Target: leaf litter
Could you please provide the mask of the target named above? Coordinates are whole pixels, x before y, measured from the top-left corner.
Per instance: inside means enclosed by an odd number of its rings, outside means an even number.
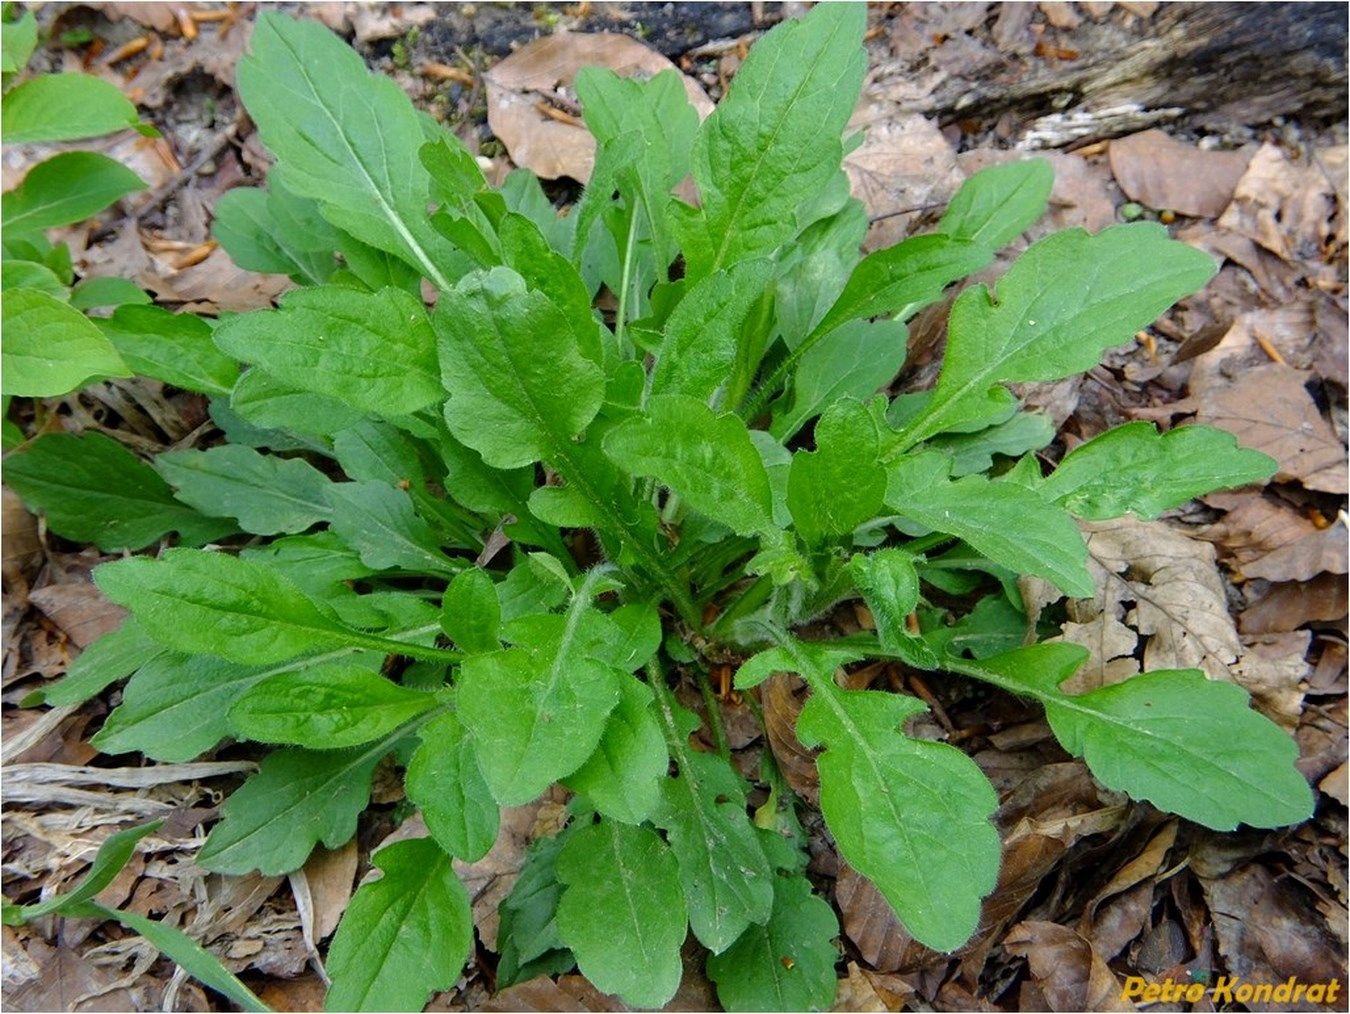
[[[1345,977],[1345,247],[1344,139],[1271,133],[1204,138],[1171,127],[1051,153],[1057,172],[1048,225],[1099,228],[1119,218],[1124,201],[1184,216],[1178,234],[1223,260],[1219,280],[1086,378],[1026,394],[1051,412],[1061,436],[1047,456],[1098,433],[1107,417],[1218,424],[1280,460],[1281,471],[1268,487],[1215,495],[1156,521],[1089,525],[1089,548],[1106,590],[1090,601],[1043,606],[1065,637],[1094,651],[1089,679],[1114,683],[1148,667],[1194,665],[1249,688],[1261,709],[1297,731],[1305,772],[1328,798],[1311,824],[1284,832],[1223,839],[1127,804],[1055,748],[1043,720],[1014,700],[982,697],[955,683],[931,688],[951,721],[928,730],[967,748],[999,787],[1004,866],[976,937],[953,961],[907,939],[867,881],[837,864],[819,821],[809,821],[813,873],[843,914],[838,1009],[1117,1009],[1123,975],[1226,971],[1251,977]],[[353,845],[315,858],[296,878],[204,876],[191,862],[201,826],[248,760],[108,769],[79,748],[116,696],[39,714],[16,705],[43,681],[60,675],[114,614],[86,581],[90,564],[12,509],[6,492],[4,730],[22,750],[5,752],[5,895],[35,897],[76,879],[106,834],[155,813],[171,815],[104,897],[179,924],[253,981],[278,1008],[318,1009],[322,983],[308,967],[391,823],[384,811]],[[210,203],[262,169],[253,134],[228,138],[217,156],[186,172],[232,121],[231,65],[247,38],[248,11],[184,4],[191,32],[173,5],[102,4],[111,42],[148,29],[168,40],[163,54],[98,68],[146,107],[166,111],[166,148],[119,139],[107,150],[160,189],[178,186],[160,208],[72,239],[82,272],[129,275],[162,300],[209,312],[267,305],[289,283],[237,272],[222,251],[207,249]],[[518,164],[584,182],[592,157],[566,88],[577,66],[598,61],[646,75],[674,64],[692,93],[719,92],[735,63],[736,39],[700,57],[658,53],[628,37],[549,33],[489,71],[453,52],[471,83],[435,90],[403,73],[402,83],[443,115],[486,98],[489,127]],[[1006,116],[991,128],[945,127],[901,108],[935,80],[900,83],[881,74],[854,120],[871,127],[849,170],[883,243],[894,241],[937,212],[964,175],[1007,156],[1025,122]],[[217,1001],[117,927],[88,925],[73,934],[39,926],[4,930],[6,1000],[16,1009],[211,1009]],[[872,61],[936,46],[943,76],[963,66],[935,37],[948,32],[967,52],[1032,52],[1035,38],[1054,31],[1065,46],[1077,31],[1110,18],[1145,34],[1154,4],[1046,4],[987,23],[985,4],[920,4],[876,21]],[[50,405],[79,428],[100,429],[143,451],[194,438],[206,418],[200,398],[114,381]],[[470,869],[480,947],[494,949],[496,907],[521,867],[525,844],[557,818],[557,800],[507,816],[497,846]],[[439,1003],[478,1009],[617,1010],[623,1007],[573,974],[516,985],[491,999],[490,958]],[[815,766],[792,732],[802,699],[782,675],[761,687],[768,744],[790,784],[810,800]],[[345,5],[328,13],[388,66],[378,46],[429,24],[423,5]],[[704,1009],[712,997],[691,967],[671,1009]],[[487,130],[465,115],[456,128],[487,142]],[[201,117],[203,92],[223,109],[215,120]],[[916,326],[911,361],[922,367],[924,332]],[[909,365],[901,383],[924,387],[929,377]],[[878,688],[905,674],[873,673]],[[936,332],[945,310],[925,315]]]

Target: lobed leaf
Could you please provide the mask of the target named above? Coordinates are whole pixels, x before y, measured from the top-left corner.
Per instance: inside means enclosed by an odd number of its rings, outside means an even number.
[[[333,484],[319,471],[301,459],[284,459],[237,445],[225,445],[202,451],[185,450],[163,453],[155,460],[155,468],[175,489],[175,497],[207,515],[234,518],[244,531],[262,535],[298,532],[329,519],[330,511],[327,489]]]
[[[91,542],[106,551],[143,548],[171,531],[178,531],[186,542],[204,542],[231,533],[235,526],[229,521],[206,517],[175,499],[169,486],[154,470],[118,442],[96,431],[79,436],[62,433],[46,434],[5,459],[5,481],[30,506],[46,515],[51,530],[72,541]]]
[[[961,671],[1041,701],[1056,737],[1070,753],[1084,758],[1096,777],[1107,786],[1220,831],[1234,830],[1241,822],[1262,829],[1296,824],[1310,817],[1316,800],[1304,776],[1294,765],[1299,751],[1292,737],[1250,707],[1247,693],[1235,684],[1210,680],[1199,670],[1156,670],[1081,694],[1069,695],[1058,687],[1086,662],[1089,652],[1077,644],[1037,644],[973,663],[959,663]]]
[[[1167,510],[1212,491],[1264,481],[1276,472],[1278,462],[1263,453],[1239,447],[1235,436],[1224,430],[1197,425],[1181,427],[1161,434],[1148,422],[1136,421],[1113,428],[1073,449],[1037,489],[1045,498],[1059,503],[1079,517],[1099,521],[1131,514],[1143,520],[1154,519]]]

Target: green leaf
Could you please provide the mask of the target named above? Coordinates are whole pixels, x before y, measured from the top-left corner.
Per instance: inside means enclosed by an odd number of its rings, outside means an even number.
[[[0,213],[4,229],[17,232],[43,230],[82,221],[101,211],[126,194],[145,188],[146,184],[133,172],[107,156],[92,152],[75,151],[59,154],[40,163],[28,172],[19,186],[4,193]]]
[[[252,368],[240,376],[230,395],[229,408],[248,424],[266,429],[280,430],[306,437],[325,439],[360,422],[366,417],[363,411],[335,398],[321,395],[282,381],[257,368]],[[282,449],[292,445],[279,443],[270,436],[258,446],[270,446]],[[230,438],[234,442],[237,438],[231,433]]]
[[[698,940],[716,954],[730,946],[749,925],[767,921],[773,904],[773,874],[755,829],[746,813],[745,786],[726,758],[692,750],[687,739],[698,725],[697,718],[658,690],[659,715],[678,774],[660,782],[661,801],[651,820],[668,833],[670,846],[678,860],[678,878],[689,909],[689,922]]]
[[[1007,420],[985,429],[970,433],[945,434],[929,442],[927,446],[950,454],[953,460],[952,475],[956,477],[987,471],[994,465],[994,454],[1016,457],[1030,451],[1040,450],[1050,444],[1055,436],[1055,424],[1050,417],[1040,413],[1019,412]]]
[[[314,752],[298,749],[281,749],[267,755],[258,771],[223,804],[222,819],[212,829],[196,858],[200,868],[219,873],[242,874],[255,870],[266,875],[282,875],[300,868],[317,842],[338,849],[355,834],[358,817],[368,804],[374,768],[390,746],[383,742],[372,747]]]
[[[562,311],[542,292],[526,289],[520,276],[505,267],[473,275],[439,299],[434,318],[440,346],[441,377],[450,396],[444,411],[450,430],[461,442],[479,452],[489,466],[510,468],[550,459],[582,432],[598,412],[604,395],[604,376],[598,361],[598,349],[586,349]],[[541,344],[539,335],[550,335],[550,340]]]
[[[131,371],[108,340],[83,314],[45,292],[22,288],[7,291],[0,312],[0,327],[4,334],[0,367],[3,377],[0,394],[32,397],[46,397],[64,394],[94,379],[131,376]]]
[[[0,290],[6,292],[17,289],[30,289],[44,293],[60,301],[65,302],[70,300],[71,292],[51,268],[35,261],[7,259],[0,263]]]
[[[155,760],[168,763],[191,761],[213,747],[231,733],[228,715],[230,706],[249,688],[278,670],[232,663],[219,659],[168,652],[156,643],[159,653],[140,666],[125,686],[121,703],[114,709],[90,743],[106,755],[139,752]]]
[[[240,738],[269,743],[282,743],[314,749],[332,749],[360,745],[385,736],[438,704],[434,695],[403,687],[360,666],[345,662],[332,662],[270,677],[250,687],[234,704],[229,713],[230,725]]]
[[[384,417],[411,414],[443,398],[436,358],[435,338],[421,301],[395,287],[369,293],[342,286],[330,285],[293,290],[282,297],[278,310],[245,313],[222,322],[215,332],[216,343],[222,351],[262,368],[269,376],[305,391],[327,396],[361,411]]]
[[[227,997],[245,1011],[258,1012],[270,1011],[218,958],[180,930],[160,920],[153,920],[133,911],[112,909],[90,901],[70,915],[82,918],[94,918],[100,921],[115,921],[141,936],[161,953],[203,984]]]
[[[816,762],[821,784],[821,809],[844,859],[876,885],[913,937],[935,950],[952,951],[964,944],[978,925],[982,898],[994,888],[1000,859],[1000,840],[990,818],[998,803],[996,793],[976,764],[960,750],[945,744],[908,738],[899,729],[907,719],[925,710],[923,703],[906,695],[870,691],[842,691],[818,677],[810,679],[814,691],[797,722],[797,736],[804,746],[827,746]]]
[[[673,261],[675,253],[669,226],[669,198],[673,189],[689,172],[689,156],[699,125],[698,114],[690,102],[680,74],[666,70],[647,80],[621,77],[607,68],[585,67],[577,74],[574,87],[583,107],[583,116],[597,143],[597,163],[590,186],[612,176],[629,207],[641,206],[649,222],[659,271]],[[575,253],[587,242],[589,231],[579,219]],[[601,197],[609,199],[608,188],[602,188]],[[612,168],[606,164],[615,158],[619,163]]]
[[[814,343],[799,359],[793,376],[790,403],[776,414],[768,431],[785,443],[812,418],[840,399],[849,398],[865,401],[894,379],[905,361],[908,332],[903,322],[880,320],[875,322],[853,321],[839,326]]]
[[[648,828],[606,820],[571,833],[557,858],[557,875],[565,886],[556,916],[560,939],[575,953],[579,969],[600,991],[620,995],[630,1006],[660,1008],[676,993],[683,971],[680,950],[686,936],[686,910],[670,849]]]
[[[301,459],[285,459],[236,445],[224,445],[204,451],[172,451],[158,456],[154,468],[175,488],[175,497],[205,514],[235,518],[244,531],[262,535],[298,532],[330,518],[327,490],[333,485],[322,473]]]
[[[322,649],[367,648],[440,662],[447,653],[370,635],[344,627],[330,610],[319,605],[293,582],[264,563],[213,552],[173,548],[156,560],[139,557],[102,565],[95,571],[95,581],[109,599],[129,609],[148,633],[173,649],[196,654],[207,654],[242,663],[262,665],[287,661]]]
[[[519,876],[506,899],[501,904],[497,941],[500,957],[497,972],[497,987],[501,989],[540,975],[550,975],[571,970],[576,960],[563,945],[558,932],[556,914],[563,887],[556,877],[556,858],[566,839],[565,833],[557,836],[540,838],[530,844]]]
[[[79,436],[61,433],[44,435],[5,459],[5,482],[20,495],[29,506],[45,514],[52,531],[75,542],[91,542],[107,552],[140,549],[176,529],[187,542],[204,542],[233,532],[233,523],[206,517],[175,500],[167,483],[149,466],[116,441],[95,431]]]
[[[265,145],[279,157],[275,175],[292,193],[319,201],[328,220],[362,242],[404,258],[442,290],[450,287],[451,267],[465,262],[433,227],[426,212],[431,200],[430,176],[417,157],[427,135],[419,114],[393,79],[370,74],[360,56],[322,25],[267,11],[256,20],[248,54],[238,62],[237,87]]]
[[[549,784],[578,770],[594,752],[606,728],[606,719],[619,701],[622,673],[590,654],[585,620],[596,614],[586,606],[585,596],[577,595],[563,625],[550,627],[547,636],[535,642],[498,652],[470,656],[464,661],[458,683],[458,714],[474,739],[483,773],[499,804],[515,805],[534,800]]]
[[[54,896],[38,904],[23,906],[19,911],[26,922],[51,913],[59,913],[91,900],[111,883],[135,853],[137,843],[163,826],[163,820],[157,820],[141,826],[123,830],[110,835],[100,846],[87,872],[78,884],[69,892]]]
[[[237,265],[249,271],[284,274],[308,284],[321,284],[327,281],[337,266],[334,252],[341,243],[337,230],[321,216],[316,202],[297,196],[276,183],[267,189],[241,187],[228,191],[217,200],[213,209],[212,236],[217,239]]]
[[[369,419],[365,419],[351,427],[335,433],[333,439],[334,455],[349,478],[358,481],[379,481],[391,485],[407,484],[408,489],[422,489],[427,477],[418,451],[419,443],[392,424]]]
[[[1208,492],[1264,481],[1277,471],[1277,461],[1262,453],[1238,447],[1236,438],[1225,430],[1197,425],[1181,427],[1160,435],[1150,422],[1135,421],[1109,430],[1072,450],[1038,489],[1045,498],[1059,503],[1079,517],[1102,521],[1129,513],[1143,520],[1156,519],[1162,512]]]
[[[7,75],[16,73],[24,68],[36,47],[37,41],[37,24],[32,12],[26,11],[14,21],[6,21],[0,24],[0,71]]]
[[[329,484],[327,491],[332,510],[331,526],[360,556],[363,563],[377,570],[398,568],[421,573],[455,575],[462,567],[446,556],[440,547],[441,539],[424,519],[418,515],[407,492],[391,485],[377,481],[368,482]]]
[[[501,622],[501,607],[495,583],[487,573],[477,566],[461,571],[448,585],[443,598],[441,626],[448,637],[462,650],[470,653],[496,651],[500,648],[499,633]]]
[[[71,297],[71,305],[80,310],[86,310],[127,305],[143,305],[152,303],[151,297],[137,285],[125,279],[110,276],[87,278],[74,288]]]
[[[326,1011],[422,1010],[432,992],[450,989],[459,978],[472,947],[474,930],[468,895],[452,869],[450,858],[428,839],[412,839],[391,844],[375,853],[371,862],[384,873],[380,879],[362,886],[351,899],[328,951],[325,967],[332,980],[325,1002]]]
[[[992,261],[992,252],[980,244],[939,234],[913,237],[891,247],[869,254],[854,269],[841,295],[803,344],[807,344],[849,320],[887,315],[911,316],[920,308],[939,299],[948,284],[981,270]]]
[[[238,364],[215,348],[211,328],[200,317],[187,313],[174,314],[155,306],[130,305],[119,307],[110,318],[98,322],[99,328],[134,372],[187,390],[205,394],[224,394],[229,392],[239,376]]]
[[[103,635],[83,650],[67,670],[63,679],[39,689],[35,703],[44,703],[54,707],[83,703],[117,681],[126,678],[164,652],[163,646],[147,636],[133,620],[127,620],[118,629]]]
[[[876,426],[867,409],[859,402],[850,399],[838,401],[827,410],[815,427],[816,451],[799,451],[794,455],[787,487],[787,499],[797,530],[808,545],[815,545],[828,538],[844,536],[879,513],[886,495],[887,480],[885,471],[877,462],[879,442]]]
[[[993,251],[1008,244],[1034,223],[1044,213],[1054,181],[1054,171],[1048,160],[1037,158],[1022,160],[991,166],[976,173],[966,180],[950,202],[937,230],[952,238],[969,240]]]
[[[5,144],[81,140],[140,126],[135,106],[113,85],[99,78],[79,73],[41,74],[17,86],[3,96],[0,106],[0,140]]]
[[[1312,814],[1315,798],[1303,774],[1295,767],[1299,749],[1291,736],[1249,706],[1248,693],[1232,683],[1209,680],[1199,669],[1151,671],[1083,694],[1069,695],[1058,687],[1088,660],[1087,650],[1074,644],[1037,644],[980,661],[953,664],[953,668],[1041,702],[1057,738],[1070,753],[1084,758],[1095,776],[1105,785],[1219,831],[1231,831],[1241,823],[1265,829],[1302,822]]]
[[[697,212],[683,207],[675,225],[688,265],[687,276],[696,280],[726,266],[770,253],[797,231],[796,209],[823,188],[839,170],[843,152],[841,136],[857,102],[867,61],[861,42],[866,23],[863,5],[821,4],[800,20],[785,22],[774,28],[755,46],[739,70],[726,98],[704,123],[693,146],[692,169],[702,203]]]
[[[866,555],[855,555],[850,562],[849,570],[875,621],[879,640],[883,649],[902,655],[910,664],[926,669],[938,668],[938,659],[930,647],[907,628],[907,619],[916,610],[919,600],[919,576],[912,556],[901,548],[885,548]]]
[[[719,1002],[727,1011],[824,1011],[833,1007],[837,986],[834,965],[839,956],[833,942],[840,929],[830,904],[812,893],[810,882],[801,876],[777,876],[774,883],[774,907],[766,924],[750,926],[728,949],[707,959],[707,973],[716,985]]]
[[[730,413],[719,415],[702,402],[683,395],[666,395],[650,398],[647,416],[635,416],[616,426],[604,437],[604,453],[633,476],[653,477],[683,498],[690,506],[740,533],[747,536],[773,527],[772,496],[765,466],[742,421]]]
[[[740,665],[735,677],[735,687],[743,690],[753,688],[777,672],[799,672],[802,658],[808,658],[812,671],[831,676],[841,666],[861,660],[864,656],[861,652],[848,647],[836,647],[827,643],[795,644],[791,651],[781,646],[773,646],[758,653]]]
[[[1122,344],[1183,296],[1200,289],[1217,270],[1209,254],[1169,238],[1165,229],[1151,222],[1113,226],[1093,236],[1081,230],[1064,230],[1036,242],[1018,259],[997,285],[997,302],[984,286],[970,287],[958,297],[952,309],[946,358],[934,394],[922,413],[902,430],[902,448],[947,429],[964,415],[967,400],[983,398],[991,386],[1003,382],[1054,380],[1091,368],[1105,348]]]
[[[725,384],[736,361],[742,328],[769,281],[772,265],[766,258],[738,263],[728,269],[718,271],[695,283],[667,319],[651,382],[652,394],[682,394],[706,402]]]
[[[1010,482],[992,482],[980,474],[949,481],[950,458],[936,452],[926,452],[902,458],[890,472],[885,502],[899,514],[932,529],[959,537],[987,558],[1020,573],[1044,577],[1070,596],[1081,598],[1094,595],[1095,585],[1086,567],[1087,549],[1076,525],[1068,513],[1031,490]]]
[[[653,711],[653,698],[650,688],[635,679],[619,680],[620,697],[618,705],[609,716],[598,746],[593,755],[565,780],[568,787],[584,796],[606,817],[632,824],[642,823],[657,805],[661,778],[666,774],[669,760],[661,727]]]
[[[482,775],[474,747],[457,715],[448,712],[431,720],[420,731],[421,743],[413,754],[407,769],[405,784],[408,799],[420,808],[432,838],[450,855],[467,862],[477,861],[491,848],[498,834],[499,810]]]

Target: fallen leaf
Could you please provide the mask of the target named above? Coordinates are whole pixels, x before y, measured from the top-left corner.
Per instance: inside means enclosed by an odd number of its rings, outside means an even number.
[[[0,551],[3,573],[7,584],[16,580],[27,584],[36,574],[42,560],[42,547],[39,538],[36,518],[26,510],[21,499],[8,488],[3,488],[2,515],[0,524],[5,536]]]
[[[1150,911],[1154,884],[1168,853],[1176,842],[1179,821],[1173,819],[1165,822],[1152,836],[1143,850],[1113,874],[1086,905],[1078,928],[1081,935],[1090,942],[1104,960],[1111,960],[1145,928]]]
[[[1346,763],[1342,763],[1319,781],[1318,788],[1344,806],[1350,804],[1350,776]]]
[[[848,132],[866,130],[862,144],[844,158],[843,167],[849,178],[854,196],[863,202],[873,222],[864,245],[869,250],[890,246],[906,237],[911,223],[925,210],[941,208],[957,190],[966,175],[958,168],[955,152],[936,124],[918,113],[904,113],[888,103],[864,102],[849,121]]]
[[[353,893],[358,860],[357,841],[353,839],[337,850],[329,850],[321,846],[315,848],[299,874],[292,874],[292,883],[297,876],[303,878],[309,896],[311,917],[307,925],[302,921],[309,943],[313,945],[326,938],[335,931]]]
[[[1244,151],[1205,150],[1175,139],[1157,128],[1111,141],[1108,154],[1112,173],[1127,197],[1151,209],[1170,210],[1192,217],[1217,218],[1229,204],[1254,152]]]
[[[604,66],[625,77],[650,77],[666,69],[679,69],[659,52],[628,36],[611,33],[581,34],[560,31],[529,43],[485,72],[489,127],[503,143],[514,162],[549,180],[567,176],[584,183],[589,179],[594,163],[595,141],[580,119],[567,110],[568,123],[540,112],[540,104],[556,108],[559,97],[567,105],[576,101],[571,86],[579,70],[588,66]],[[700,85],[687,76],[681,76],[687,93],[702,118],[707,116],[714,106]]]
[[[540,977],[509,987],[493,996],[482,1009],[489,1011],[522,1012],[621,1012],[630,1010],[619,998],[602,993],[580,975],[563,975],[556,981],[547,977]]]
[[[1330,938],[1318,923],[1308,918],[1316,899],[1296,879],[1277,874],[1258,863],[1246,862],[1223,877],[1199,877],[1212,916],[1216,940],[1229,974],[1249,982],[1283,982],[1291,975],[1303,982],[1326,982],[1345,975],[1344,948]],[[1251,1003],[1246,1006],[1253,1010],[1302,1010],[1325,1009],[1317,1006]]]
[[[323,1012],[327,986],[317,975],[304,975],[293,979],[273,979],[264,984],[259,991],[259,998],[274,1010],[296,1012]]]
[[[1161,521],[1141,522],[1129,516],[1104,522],[1081,522],[1089,553],[1088,566],[1097,587],[1094,599],[1070,603],[1070,623],[1065,625],[1062,639],[1085,646],[1094,655],[1067,686],[1074,691],[1085,691],[1142,671],[1132,644],[1124,651],[1127,631],[1145,640],[1142,670],[1199,667],[1213,678],[1235,681],[1230,667],[1242,650],[1210,544],[1190,538]]]
[[[1211,494],[1203,499],[1207,505],[1226,511],[1219,521],[1199,531],[1198,536],[1217,545],[1223,558],[1234,563],[1245,573],[1245,565],[1268,556],[1318,533],[1318,529],[1308,517],[1284,501],[1269,494],[1243,492]]]
[[[1333,236],[1332,220],[1334,189],[1329,177],[1319,166],[1295,164],[1278,145],[1266,143],[1256,152],[1236,187],[1231,204],[1219,219],[1219,225],[1248,237],[1288,261],[1317,262],[1323,245]]]
[[[1349,568],[1347,558],[1350,551],[1345,524],[1339,521],[1326,528],[1314,531],[1246,564],[1242,569],[1244,576],[1251,578],[1261,578],[1272,581],[1306,581],[1322,573],[1345,574]]]
[[[832,1011],[843,1012],[883,1012],[889,1009],[877,992],[869,978],[856,962],[849,961],[847,968],[847,975],[839,980],[835,1001]]]
[[[1347,589],[1345,579],[1339,575],[1323,574],[1309,581],[1274,584],[1252,605],[1241,613],[1238,621],[1239,629],[1245,634],[1262,634],[1291,631],[1313,622],[1344,620],[1347,610]]]
[[[802,747],[795,733],[796,722],[806,700],[806,684],[796,675],[778,672],[760,686],[760,699],[763,711],[765,731],[775,759],[793,791],[814,807],[819,807],[819,784],[814,752]]]
[[[1309,630],[1243,635],[1243,653],[1233,667],[1237,680],[1257,701],[1259,709],[1288,729],[1296,728],[1303,709],[1304,688],[1312,669],[1306,658],[1313,634]]]
[[[1328,423],[1304,386],[1313,375],[1278,363],[1272,363],[1244,371],[1229,384],[1211,384],[1198,394],[1165,407],[1170,414],[1194,412],[1197,422],[1222,427],[1235,435],[1242,446],[1262,451],[1275,458],[1280,465],[1275,481],[1299,480],[1307,489],[1344,494],[1350,490],[1347,478],[1345,446]]]
[[[1133,1004],[1123,1000],[1121,984],[1092,945],[1073,929],[1050,922],[1027,920],[1013,927],[1003,941],[1005,948],[1014,955],[1027,958],[1031,973],[1052,1011],[1124,1011],[1136,1009]]]
[[[30,592],[30,601],[68,636],[77,647],[83,649],[103,635],[120,627],[126,615],[126,610],[106,600],[92,583],[72,582],[47,586]]]
[[[940,955],[914,940],[900,922],[889,904],[872,882],[841,861],[835,888],[835,900],[841,915],[841,926],[845,935],[854,944],[862,958],[874,969],[881,972],[911,971],[944,958]]]

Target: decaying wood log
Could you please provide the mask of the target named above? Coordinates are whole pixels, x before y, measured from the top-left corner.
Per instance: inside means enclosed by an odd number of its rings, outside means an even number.
[[[993,118],[1012,110],[1023,123],[1035,121],[1043,136],[1027,145],[1047,147],[1079,139],[1116,136],[1184,115],[1189,123],[1212,129],[1258,125],[1282,115],[1296,115],[1303,120],[1343,121],[1347,111],[1346,10],[1341,3],[1183,3],[1163,4],[1146,21],[1120,10],[1098,20],[1083,18],[1072,28],[1060,29],[1031,23],[1030,5],[988,5],[996,49],[969,36],[920,45],[875,71],[872,78],[906,109],[951,121]],[[1027,11],[1022,18],[1007,14],[1018,7]],[[902,7],[895,17],[909,17]]]

